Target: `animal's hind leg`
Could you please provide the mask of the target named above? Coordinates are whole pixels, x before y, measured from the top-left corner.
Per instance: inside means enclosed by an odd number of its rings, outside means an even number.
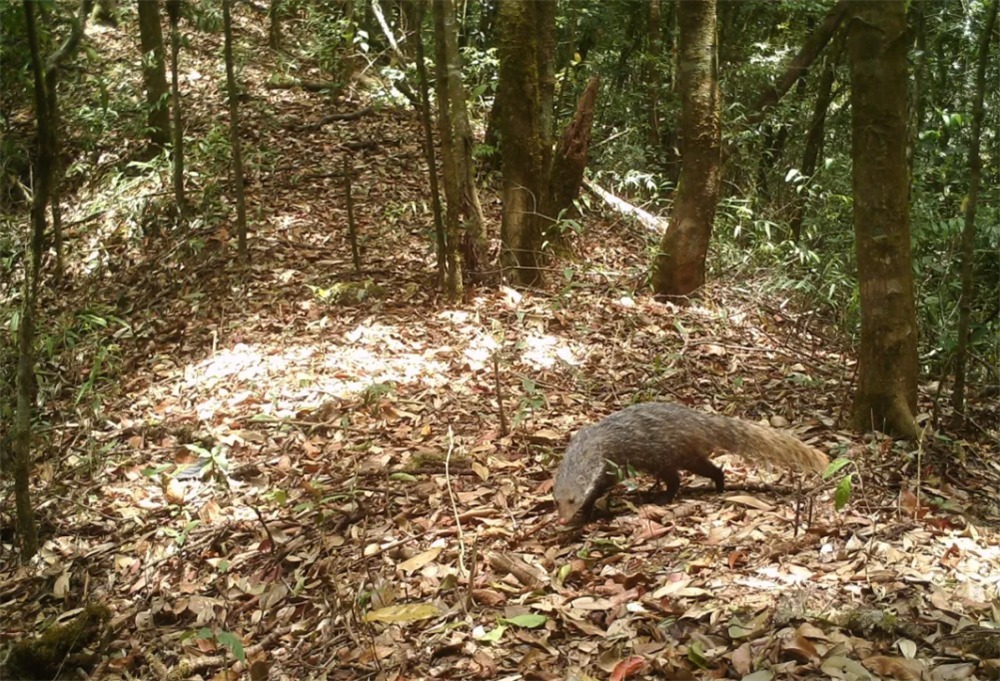
[[[696,474],[713,480],[718,492],[724,491],[724,474],[722,470],[706,458],[702,458],[691,463],[685,468]]]

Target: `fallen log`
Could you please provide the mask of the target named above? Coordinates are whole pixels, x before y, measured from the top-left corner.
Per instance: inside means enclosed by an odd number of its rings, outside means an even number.
[[[650,231],[662,234],[667,230],[668,222],[618,197],[589,180],[584,180],[583,185],[593,194],[601,199],[617,212],[633,217]]]

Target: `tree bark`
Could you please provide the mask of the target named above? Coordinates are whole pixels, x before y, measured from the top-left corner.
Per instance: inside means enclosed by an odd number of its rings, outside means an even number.
[[[825,121],[828,109],[833,97],[833,86],[836,66],[841,51],[837,50],[826,59],[818,84],[815,104],[806,136],[801,170],[805,185],[796,197],[790,224],[791,237],[795,243],[800,243],[807,195],[806,190],[816,172],[825,134]]]
[[[659,152],[660,142],[659,102],[662,79],[661,74],[662,41],[661,36],[661,0],[648,0],[648,10],[647,45],[645,57],[646,104],[647,114],[647,139],[649,147]]]
[[[453,11],[453,6],[446,0],[434,0],[432,4],[435,34],[435,56],[436,90],[438,109],[438,131],[442,154],[443,185],[446,200],[445,213],[445,236],[446,290],[451,301],[459,300],[463,292],[462,266],[458,249],[461,227],[461,209],[459,173],[456,149],[459,142],[455,137],[453,102],[448,91],[449,71],[446,15]]]
[[[440,5],[443,35],[443,41],[438,56],[444,59],[443,66],[444,72],[443,93],[448,101],[449,117],[447,121],[452,161],[455,169],[456,193],[454,199],[459,211],[459,221],[456,246],[460,250],[463,273],[473,282],[483,282],[487,263],[487,253],[485,233],[485,222],[475,183],[475,175],[472,154],[474,142],[471,126],[468,118],[465,89],[463,81],[461,56],[458,49],[455,7],[453,0],[439,0],[435,5],[435,13]],[[453,196],[446,196],[449,206],[453,200]],[[445,109],[439,106],[442,113]]]
[[[659,297],[676,298],[690,295],[704,284],[706,256],[721,185],[721,144],[720,95],[716,71],[715,32],[716,0],[684,0],[677,8],[680,33],[679,48],[679,85],[682,101],[680,133],[683,155],[680,181],[668,229],[661,242],[660,251],[655,260],[652,281],[655,294]]]
[[[179,23],[182,11],[182,0],[167,0],[167,8],[170,22],[171,52],[171,96],[173,117],[172,176],[177,214],[183,220],[187,218],[188,209],[184,189],[184,170],[183,115],[179,90],[179,61],[180,39]]]
[[[238,255],[241,263],[245,264],[249,262],[247,243],[247,232],[245,198],[244,175],[242,160],[237,85],[234,73],[232,42],[231,0],[223,0],[224,40],[224,58],[226,71],[228,103],[230,118],[230,134],[237,209]]]
[[[988,65],[990,42],[998,10],[998,0],[992,0],[980,38],[972,106],[971,137],[969,149],[969,186],[962,239],[961,266],[961,281],[962,287],[959,308],[958,333],[955,358],[955,381],[952,396],[952,407],[954,411],[953,427],[964,425],[966,371],[971,311],[974,291],[973,280],[973,267],[975,255],[975,220],[982,170],[982,162],[980,154],[982,125],[984,116],[984,101],[986,86],[986,70]]]
[[[591,137],[591,133],[600,81],[599,76],[592,76],[578,102],[575,115],[565,129],[554,157],[549,182],[549,201],[546,214],[557,219],[563,211],[570,210],[579,192],[587,162]]]
[[[118,0],[97,0],[93,15],[94,20],[102,24],[113,26],[118,26]]]
[[[776,104],[800,78],[804,77],[808,69],[832,38],[845,16],[848,7],[847,0],[840,1],[830,10],[818,28],[812,32],[797,54],[788,65],[783,73],[773,85],[765,89],[760,95],[754,107],[754,112],[748,119],[748,125],[753,126],[760,122],[768,109]]]
[[[447,236],[442,214],[437,169],[436,153],[434,144],[428,88],[428,80],[426,71],[422,27],[424,11],[424,0],[416,0],[415,38],[416,44],[416,64],[420,90],[421,116],[424,132],[424,150],[428,167],[436,241],[437,266],[439,285],[443,288],[447,280]]]
[[[499,48],[500,66],[499,82],[503,168],[502,264],[518,285],[536,285],[542,283],[543,245],[547,222],[541,212],[547,201],[548,171],[551,155],[551,133],[545,126],[551,124],[552,84],[546,80],[553,74],[550,65],[554,51],[554,3],[501,0],[499,21],[501,35]]]
[[[143,56],[142,64],[144,86],[146,93],[148,136],[151,144],[154,148],[162,148],[170,143],[170,134],[169,111],[167,105],[169,94],[166,82],[164,52],[158,0],[143,0],[137,3],[141,45]]]
[[[269,24],[269,47],[273,50],[281,50],[282,42],[281,21],[282,17],[282,11],[281,0],[271,0],[268,10]]]
[[[61,161],[60,116],[58,101],[58,87],[61,65],[76,52],[82,39],[87,19],[91,12],[93,4],[92,0],[81,0],[77,16],[72,21],[70,32],[60,47],[46,61],[44,82],[48,101],[47,108],[49,142],[48,140],[52,176],[50,180],[48,199],[51,205],[52,227],[56,256],[55,281],[61,281],[64,275],[64,257],[63,234],[61,216],[61,184],[63,177],[63,169]]]
[[[18,356],[16,380],[16,406],[13,443],[15,502],[18,532],[22,562],[31,558],[38,552],[38,536],[30,490],[32,461],[31,450],[31,426],[36,390],[36,378],[34,360],[34,332],[38,283],[46,222],[46,206],[49,196],[52,165],[51,133],[45,79],[34,15],[34,0],[23,1],[34,82],[34,90],[39,148],[33,167],[34,182],[31,209],[32,232],[30,261],[26,261],[21,316],[17,332]]]
[[[861,308],[861,338],[859,351],[858,384],[853,406],[853,425],[862,430],[876,428],[914,439],[920,434],[915,422],[918,370],[917,337],[909,227],[908,174],[906,161],[907,75],[904,2],[897,0],[852,0],[849,46],[851,83],[854,218]]]

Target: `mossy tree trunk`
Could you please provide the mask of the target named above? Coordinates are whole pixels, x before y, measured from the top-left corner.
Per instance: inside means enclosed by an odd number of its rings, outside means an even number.
[[[680,130],[682,150],[682,165],[679,185],[670,221],[654,263],[652,282],[657,297],[674,298],[688,296],[702,286],[705,280],[705,262],[721,185],[721,140],[720,93],[717,78],[716,47],[716,0],[687,0],[678,4],[677,17],[679,28],[679,86],[682,103]]]
[[[158,0],[143,0],[137,3],[142,54],[143,81],[146,94],[148,135],[150,143],[156,148],[165,148],[169,143],[171,138],[168,106],[169,92],[166,81],[164,52]]]
[[[500,131],[503,175],[502,264],[515,284],[534,285],[542,283],[543,243],[548,221],[541,213],[547,201],[548,172],[551,155],[551,132],[554,74],[553,67],[555,2],[524,2],[520,0],[501,0],[499,11],[500,42],[499,46],[500,68],[498,91],[502,96],[500,107]]]
[[[910,244],[908,189],[909,174],[906,159],[907,125],[907,51],[905,5],[901,0],[853,0],[848,40],[851,84],[853,181],[853,215],[856,240],[861,312],[861,331],[857,388],[853,405],[853,424],[861,430],[881,429],[914,439],[919,433],[915,421],[918,371],[917,336]]]

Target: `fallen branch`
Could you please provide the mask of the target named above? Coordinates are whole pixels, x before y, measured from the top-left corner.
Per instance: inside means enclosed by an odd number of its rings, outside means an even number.
[[[584,179],[583,186],[603,200],[617,212],[636,218],[647,230],[662,234],[667,230],[668,225],[666,221],[616,196],[590,181]]]

